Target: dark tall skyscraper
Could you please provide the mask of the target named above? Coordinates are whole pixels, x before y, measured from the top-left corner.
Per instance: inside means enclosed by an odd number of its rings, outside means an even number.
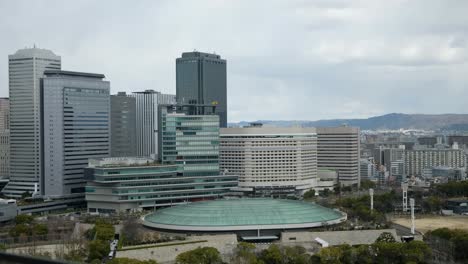
[[[111,157],[131,157],[136,156],[136,98],[128,95],[124,92],[120,92],[116,95],[111,95],[111,145]]]
[[[185,104],[212,104],[217,105],[215,112],[220,116],[220,127],[227,127],[227,95],[226,72],[226,60],[222,59],[219,55],[200,52],[182,52],[182,57],[176,59],[176,99],[178,103]]]

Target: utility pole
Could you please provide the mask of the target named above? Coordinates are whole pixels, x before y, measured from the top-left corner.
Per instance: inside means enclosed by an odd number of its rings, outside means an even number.
[[[369,189],[370,199],[370,209],[372,212],[374,208],[373,203],[374,190],[371,188]]]

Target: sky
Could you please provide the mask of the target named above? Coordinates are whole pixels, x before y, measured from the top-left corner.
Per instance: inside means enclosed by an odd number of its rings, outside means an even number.
[[[182,52],[195,50],[215,53],[227,60],[228,122],[263,120],[311,120],[341,118],[363,118],[390,113],[468,113],[468,0],[311,0],[199,0],[195,1],[163,0],[101,0],[97,1],[81,0],[74,1],[54,0],[1,0],[0,8],[0,97],[8,97],[8,55],[21,48],[35,46],[51,50],[62,57],[62,70],[103,73],[111,83],[111,92],[125,91],[130,92],[149,89],[175,94],[175,60]]]

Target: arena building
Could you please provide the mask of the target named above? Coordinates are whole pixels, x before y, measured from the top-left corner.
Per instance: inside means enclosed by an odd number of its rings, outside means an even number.
[[[194,233],[236,233],[244,240],[250,241],[255,240],[271,240],[278,239],[281,232],[287,230],[302,230],[341,223],[347,220],[346,214],[337,210],[329,209],[313,203],[295,200],[260,198],[243,198],[239,199],[225,199],[197,202],[161,209],[143,217],[143,225],[160,230],[175,232]]]

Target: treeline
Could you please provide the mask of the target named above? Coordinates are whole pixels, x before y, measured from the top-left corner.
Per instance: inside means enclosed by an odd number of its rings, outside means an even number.
[[[425,238],[428,242],[428,243],[432,244],[440,250],[452,256],[457,261],[464,263],[468,263],[468,232],[464,230],[457,229],[439,228],[425,234]]]
[[[431,250],[423,241],[414,241],[406,243],[389,242],[385,240],[380,240],[370,245],[353,246],[345,245],[322,248],[316,255],[309,255],[303,247],[297,246],[290,247],[273,244],[267,249],[256,254],[255,245],[243,242],[239,243],[228,263],[237,264],[368,264],[379,263],[388,264],[411,263],[426,263],[431,257]],[[176,264],[220,264],[224,263],[218,250],[212,247],[204,247],[189,251],[179,254],[176,259]]]
[[[394,202],[398,200],[397,194],[393,191],[388,193],[378,195],[374,195],[374,209],[372,212],[370,209],[370,196],[368,195],[363,196],[354,198],[353,197],[343,198],[337,200],[335,205],[341,207],[347,212],[349,217],[354,218],[358,218],[363,221],[372,222],[385,222],[385,218],[384,214],[394,211]]]
[[[457,182],[454,181],[442,184],[437,184],[435,187],[436,192],[443,195],[447,197],[453,197],[468,196],[468,181],[461,181]]]

